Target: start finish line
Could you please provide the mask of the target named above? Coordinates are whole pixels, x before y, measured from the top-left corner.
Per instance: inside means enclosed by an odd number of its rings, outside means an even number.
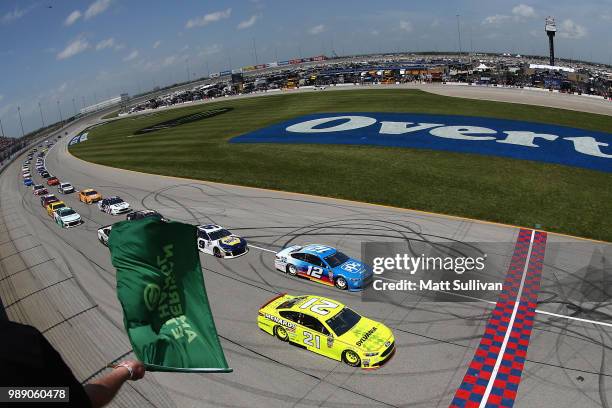
[[[366,113],[329,113],[307,115],[230,139],[230,143],[263,143],[336,144],[369,145],[430,149],[498,156],[560,164],[608,172],[612,172],[612,134],[554,125],[479,117],[416,114]]]

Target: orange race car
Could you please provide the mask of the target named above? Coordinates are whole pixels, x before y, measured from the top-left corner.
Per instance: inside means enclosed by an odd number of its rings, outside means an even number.
[[[102,200],[102,196],[96,190],[90,189],[84,189],[79,192],[79,200],[82,202],[87,204],[91,204],[99,201]]]

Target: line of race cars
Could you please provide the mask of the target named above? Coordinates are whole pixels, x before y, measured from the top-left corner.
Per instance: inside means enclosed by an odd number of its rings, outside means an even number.
[[[265,303],[258,311],[257,324],[260,329],[284,342],[289,342],[301,348],[353,366],[366,369],[379,368],[394,356],[396,348],[393,333],[383,324],[362,316],[340,302],[320,296],[306,295],[295,296],[282,294]],[[97,204],[100,210],[113,216],[126,214],[126,221],[133,221],[154,216],[165,223],[170,221],[156,211],[150,209],[134,211],[129,204],[117,196],[104,197],[97,191],[89,187],[78,191],[68,182],[62,182],[47,172],[44,162],[45,149],[38,153],[34,148],[28,155],[21,170],[25,186],[30,186],[34,195],[40,197],[41,204],[58,225],[64,228],[76,227],[84,222],[81,216],[57,197],[49,192],[47,187],[55,186],[59,194],[78,193],[78,200],[85,204]],[[292,245],[275,253],[274,268],[288,275],[305,279],[342,290],[359,291],[371,283],[373,274],[371,268],[359,261],[330,246],[318,244]],[[200,252],[224,259],[236,258],[249,253],[249,245],[245,239],[216,224],[197,225],[196,232],[197,247]],[[114,225],[110,224],[97,229],[98,240],[106,247]],[[34,183],[29,165],[37,152],[36,169],[48,186]],[[48,141],[47,148],[51,147],[53,143]]]

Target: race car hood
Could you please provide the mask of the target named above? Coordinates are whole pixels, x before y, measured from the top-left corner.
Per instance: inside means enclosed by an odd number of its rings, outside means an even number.
[[[393,341],[393,335],[390,329],[383,324],[364,317],[362,317],[356,326],[338,338],[342,341],[348,344],[362,349],[367,352],[381,352],[388,347],[391,341]]]
[[[346,262],[334,268],[332,268],[335,274],[339,274],[344,275],[347,277],[364,277],[369,274],[365,264],[353,258],[349,258]]]
[[[127,202],[123,202],[121,203],[113,204],[109,206],[111,210],[122,210],[128,208],[129,208],[129,204]]]
[[[244,239],[234,235],[232,235],[222,238],[218,241],[220,246],[224,248],[231,248],[243,246],[246,242]]]

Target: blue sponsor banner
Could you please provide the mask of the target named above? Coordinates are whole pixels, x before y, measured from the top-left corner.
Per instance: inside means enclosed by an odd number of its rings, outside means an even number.
[[[327,113],[307,115],[251,132],[231,139],[230,143],[278,143],[367,145],[429,149],[497,156],[567,165],[608,172],[612,172],[612,134],[555,125],[480,117],[399,113]]]
[[[81,134],[73,137],[68,144],[70,146],[83,142],[87,141],[88,139],[88,132]]]

